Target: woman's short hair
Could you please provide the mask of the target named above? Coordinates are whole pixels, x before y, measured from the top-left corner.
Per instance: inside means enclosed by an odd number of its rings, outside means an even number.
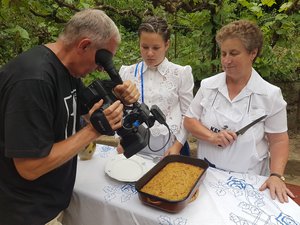
[[[115,38],[118,43],[121,41],[121,37],[119,31],[117,27],[111,18],[106,15],[104,11],[95,9],[86,9],[76,13],[76,14],[68,21],[59,37],[59,39],[63,41],[66,45],[70,45],[74,43],[78,40],[82,38],[87,37],[94,41],[95,45],[100,46],[104,46],[110,39]]]
[[[138,36],[140,37],[142,32],[145,32],[156,33],[162,36],[163,39],[166,43],[170,38],[170,29],[166,20],[160,17],[152,16],[147,18],[140,24],[140,25],[138,29]]]
[[[237,38],[241,41],[249,53],[256,49],[258,49],[257,55],[256,57],[260,55],[262,49],[263,43],[263,35],[261,30],[257,25],[250,21],[246,20],[237,20],[239,21],[234,21],[224,26],[218,31],[216,36],[216,40],[219,46],[226,40],[228,39]]]

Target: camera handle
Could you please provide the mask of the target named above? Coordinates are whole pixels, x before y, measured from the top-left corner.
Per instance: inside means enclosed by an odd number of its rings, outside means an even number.
[[[90,120],[93,126],[100,134],[105,135],[111,136],[115,135],[115,131],[113,131],[105,115],[104,114],[102,109],[99,109],[92,113]]]

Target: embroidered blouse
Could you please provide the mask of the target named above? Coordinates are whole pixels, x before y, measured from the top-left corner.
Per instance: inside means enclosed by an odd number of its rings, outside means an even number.
[[[131,80],[135,83],[141,94],[139,101],[145,103],[149,108],[153,105],[157,105],[162,111],[165,114],[167,123],[172,132],[180,143],[184,144],[187,138],[187,132],[183,126],[183,116],[187,110],[193,98],[194,78],[193,80],[192,69],[190,66],[180,66],[169,61],[166,57],[161,64],[155,68],[150,68],[143,62],[142,62],[128,66],[122,66],[120,69],[120,74],[123,80]],[[151,129],[151,135],[154,136],[167,135],[168,131],[166,127],[160,124],[156,121],[154,125]]]

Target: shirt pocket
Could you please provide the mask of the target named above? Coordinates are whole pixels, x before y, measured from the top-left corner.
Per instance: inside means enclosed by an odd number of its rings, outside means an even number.
[[[201,111],[200,118],[201,123],[209,129],[212,127],[210,126],[214,126],[216,125],[212,124],[211,117],[212,116],[211,113],[212,103],[213,99],[211,99],[208,97],[204,97],[200,102]]]
[[[202,107],[202,115],[205,114],[211,109],[212,105],[212,100],[208,98],[204,97],[205,98],[202,98],[200,102],[200,106]]]

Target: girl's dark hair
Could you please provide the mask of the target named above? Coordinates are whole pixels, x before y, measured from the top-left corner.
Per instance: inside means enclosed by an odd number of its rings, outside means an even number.
[[[162,36],[163,39],[166,43],[170,38],[170,29],[166,20],[160,17],[153,16],[145,19],[140,25],[138,29],[138,36],[140,37],[142,32],[145,32],[156,33]]]

